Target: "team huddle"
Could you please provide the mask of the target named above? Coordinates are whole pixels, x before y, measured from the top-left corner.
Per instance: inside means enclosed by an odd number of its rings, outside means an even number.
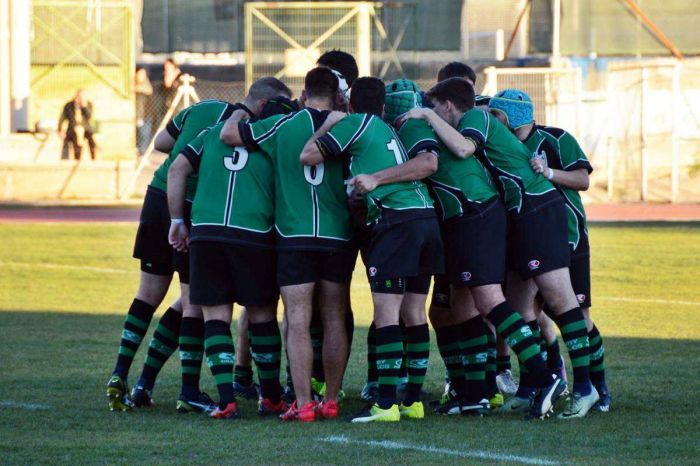
[[[601,336],[590,317],[590,257],[586,219],[579,191],[587,189],[592,167],[574,137],[562,129],[536,125],[532,100],[522,90],[506,89],[491,97],[475,95],[476,74],[468,65],[453,62],[440,69],[437,83],[425,93],[407,78],[386,83],[375,77],[360,77],[353,56],[336,50],[324,54],[305,78],[304,89],[296,101],[287,85],[272,76],[255,80],[243,102],[203,101],[180,111],[156,137],[155,148],[170,155],[155,174],[145,197],[133,255],[141,261],[141,283],[125,320],[115,368],[106,388],[110,411],[150,406],[156,377],[168,358],[179,348],[182,382],[176,409],[222,419],[240,418],[236,397],[258,399],[258,415],[303,422],[339,418],[343,379],[354,334],[349,285],[360,253],[371,291],[374,319],[367,336],[367,380],[360,396],[368,407],[347,417],[352,423],[387,422],[425,418],[423,382],[428,369],[431,322],[446,371],[445,392],[429,405],[437,414],[482,416],[490,412],[516,413],[528,419],[549,417],[557,404],[558,418],[581,418],[593,409],[605,412],[610,409]],[[178,272],[182,295],[162,316],[149,344],[143,370],[130,393],[127,382],[128,372],[154,313],[166,295],[174,273]],[[217,385],[218,402],[200,390],[201,365],[205,358]],[[569,383],[555,328],[564,340],[574,378]],[[243,307],[234,346],[231,324],[234,302]],[[510,352],[518,358],[520,378],[516,384],[510,368]],[[285,309],[282,330],[276,321],[279,296]],[[287,360],[287,383],[280,382],[283,355]],[[432,280],[433,290],[427,315],[425,309]]]

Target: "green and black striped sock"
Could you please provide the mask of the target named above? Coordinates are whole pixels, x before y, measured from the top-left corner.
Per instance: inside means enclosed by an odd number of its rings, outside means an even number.
[[[179,334],[182,317],[182,313],[172,308],[168,308],[159,321],[155,331],[150,341],[147,354],[139,383],[147,389],[152,390],[157,376],[165,363],[178,347]]]
[[[378,373],[376,365],[376,328],[373,321],[368,330],[367,337],[367,383],[378,382]]]
[[[462,352],[466,383],[466,399],[471,402],[478,402],[486,396],[485,377],[485,373],[487,358],[487,336],[483,320],[480,315],[468,320],[460,324],[460,332],[464,337],[462,345]]]
[[[196,399],[199,393],[199,384],[204,353],[204,320],[200,317],[184,317],[181,322],[179,341],[179,354],[181,365],[181,376],[182,380],[181,395],[188,399]]]
[[[460,341],[462,337],[459,332],[459,325],[450,325],[445,327],[435,328],[437,343],[439,351],[447,370],[451,388],[454,391],[457,398],[463,398],[466,394],[466,381],[462,357]]]
[[[253,370],[252,366],[243,366],[237,364],[234,368],[234,381],[239,384],[246,387],[250,386],[253,382]]]
[[[496,369],[498,373],[504,372],[504,371],[513,369],[512,368],[512,367],[510,359],[510,355],[502,356],[498,356],[497,354],[496,361]]]
[[[547,362],[549,369],[556,371],[560,369],[562,364],[559,344],[559,340],[555,337],[553,341],[546,343]]]
[[[589,352],[590,350],[590,376],[592,383],[596,386],[598,386],[605,383],[605,368],[604,355],[605,351],[602,338],[596,326],[593,324],[593,328],[588,332],[590,345]]]
[[[233,370],[235,362],[235,352],[234,345],[229,323],[218,320],[205,321],[205,336],[204,345],[208,367],[209,367],[215,379],[219,396],[219,405],[220,409],[224,409],[230,403],[235,401],[233,386]]]
[[[312,317],[311,323],[309,328],[313,355],[312,375],[317,381],[324,382],[325,378],[322,353],[323,351],[323,327],[319,314],[315,313]]]
[[[401,329],[397,324],[376,329],[377,355],[377,364],[379,387],[379,396],[378,405],[383,409],[387,409],[397,403],[397,387],[401,365],[404,353],[403,340]]]
[[[134,299],[126,316],[123,327],[116,365],[112,375],[118,375],[126,379],[134,357],[147,330],[156,308],[145,302],[138,299]]]
[[[268,399],[273,403],[278,403],[280,399],[282,391],[280,384],[281,350],[282,343],[277,320],[273,320],[263,323],[249,323],[249,327],[252,355],[257,367],[258,376],[260,383],[261,396]]]
[[[420,394],[427,371],[430,347],[430,342],[429,327],[427,323],[421,325],[405,327],[408,382],[404,402],[405,405],[410,405],[415,402],[420,400]]]
[[[559,328],[563,339],[567,347],[572,367],[574,391],[583,395],[590,393],[590,373],[589,338],[586,324],[580,306],[553,317],[555,322]]]
[[[519,360],[533,377],[533,384],[534,388],[538,388],[549,381],[549,373],[541,354],[539,341],[534,338],[532,331],[519,314],[512,309],[505,301],[492,309],[487,317],[491,323],[495,326],[497,332],[503,337],[505,342],[516,354]]]
[[[487,395],[491,397],[498,393],[498,388],[496,382],[496,362],[497,356],[496,339],[495,335],[489,326],[486,324],[487,348],[486,377],[486,387]]]

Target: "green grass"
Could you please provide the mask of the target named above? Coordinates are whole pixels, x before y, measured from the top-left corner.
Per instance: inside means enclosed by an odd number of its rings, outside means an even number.
[[[700,225],[592,226],[594,316],[605,338],[610,386],[614,396],[613,412],[566,423],[555,420],[531,423],[496,415],[484,419],[428,417],[425,421],[359,427],[338,421],[304,425],[285,425],[273,419],[257,419],[254,403],[242,402],[243,421],[217,422],[201,417],[178,415],[173,409],[179,386],[178,362],[168,362],[155,389],[156,408],[129,413],[108,413],[103,390],[115,359],[123,317],[138,283],[138,264],[130,258],[135,224],[64,224],[30,225],[4,224],[0,267],[0,464],[120,464],[309,463],[382,464],[468,462],[502,462],[469,457],[456,458],[440,451],[410,451],[373,446],[319,442],[319,438],[342,435],[356,441],[388,441],[468,452],[524,456],[564,463],[607,464],[698,463],[700,368]],[[366,329],[371,315],[369,292],[359,268],[352,289],[357,326],[352,357],[344,385],[351,398],[342,408],[345,413],[361,407],[356,397],[363,383]],[[436,394],[441,390],[443,370],[433,350],[426,389]],[[203,384],[210,393],[216,392],[205,367]],[[133,380],[144,358],[141,350],[132,369]],[[50,409],[28,409],[17,403],[42,404]],[[174,300],[177,295],[174,286],[167,299]]]

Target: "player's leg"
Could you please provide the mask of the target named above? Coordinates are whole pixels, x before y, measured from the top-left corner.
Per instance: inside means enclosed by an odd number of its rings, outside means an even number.
[[[183,316],[180,329],[179,346],[179,352],[181,368],[181,388],[176,407],[179,412],[211,413],[215,409],[216,405],[207,393],[200,391],[200,381],[201,371],[204,354],[205,322],[201,306],[188,302],[183,308]],[[180,284],[184,296],[190,301],[189,292],[189,284]]]
[[[312,315],[310,327],[310,333],[313,352],[313,362],[311,383],[312,389],[312,395],[316,401],[320,401],[325,393],[325,378],[323,358],[323,347],[324,335],[323,331],[324,327],[321,315],[320,300],[319,294],[320,292],[320,286],[316,286],[315,290],[312,309]]]
[[[544,352],[546,356],[548,367],[566,381],[567,379],[565,363],[559,347],[559,340],[557,336],[556,327],[555,323],[548,316],[546,312],[542,311],[544,304],[540,295],[538,294],[535,301],[535,308],[544,346]]]
[[[496,370],[497,374],[496,378],[496,382],[499,389],[503,394],[513,395],[517,392],[518,384],[513,375],[511,362],[510,349],[508,345],[500,334],[496,333]]]
[[[276,316],[277,302],[264,306],[251,306],[248,310],[251,347],[254,360],[256,364],[260,386],[260,399],[258,405],[258,414],[262,416],[283,414],[288,407],[282,399],[282,388],[280,384],[281,351],[282,341]]]
[[[373,320],[368,329],[366,338],[367,350],[367,371],[366,382],[359,397],[364,401],[372,403],[376,402],[378,395],[378,374],[376,362],[376,327]]]
[[[235,349],[231,329],[231,321],[234,303],[211,306],[202,305],[205,324],[205,332],[204,347],[208,366],[215,380],[219,397],[218,405],[211,414],[211,417],[219,419],[234,419],[240,417],[233,389],[233,370],[235,362]]]
[[[252,359],[251,358],[249,334],[249,322],[247,309],[243,306],[238,320],[236,341],[237,353],[236,365],[234,369],[234,390],[236,395],[248,399],[258,400],[258,388],[254,382],[253,377]]]
[[[400,408],[402,416],[421,420],[424,416],[424,409],[421,399],[422,388],[427,371],[430,347],[430,336],[425,307],[431,279],[430,274],[407,278],[406,291],[400,310],[400,316],[405,325],[406,348],[405,346],[407,373],[408,378],[405,393]]]

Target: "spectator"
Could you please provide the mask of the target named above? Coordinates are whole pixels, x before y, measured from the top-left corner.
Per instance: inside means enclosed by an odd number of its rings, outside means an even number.
[[[97,147],[90,121],[93,109],[92,103],[88,101],[83,90],[79,89],[76,93],[74,98],[70,102],[66,103],[59,119],[58,128],[59,134],[63,140],[62,155],[62,159],[69,159],[69,146],[72,146],[73,153],[75,159],[80,160],[82,155],[82,150],[87,140],[92,160],[95,160]],[[63,129],[63,122],[67,122],[67,129]]]
[[[163,103],[162,110],[164,115],[168,111],[174,100],[180,83],[179,79],[182,73],[180,69],[174,61],[173,59],[169,58],[165,60],[163,67],[163,80],[161,88],[162,101]]]
[[[136,69],[135,82],[136,120],[136,139],[139,155],[143,155],[147,149],[152,135],[152,122],[150,109],[153,90],[147,71],[143,66]]]

